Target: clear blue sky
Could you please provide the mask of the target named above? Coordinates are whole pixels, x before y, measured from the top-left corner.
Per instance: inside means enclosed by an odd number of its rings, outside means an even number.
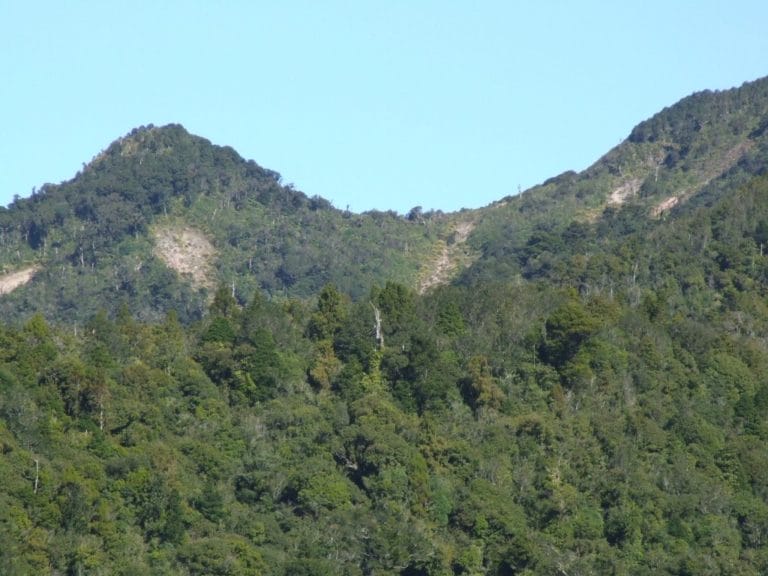
[[[768,3],[764,0],[634,0],[617,2],[590,0],[417,0],[195,1],[191,0],[71,1],[0,0],[0,203],[7,204],[15,194],[26,196],[42,183],[67,180],[109,143],[140,125],[176,122],[217,144],[233,146],[242,156],[281,173],[285,182],[351,210],[390,209],[403,213],[416,205],[449,211],[481,206],[569,169],[582,170],[627,136],[633,125],[696,90],[729,88],[768,74]]]

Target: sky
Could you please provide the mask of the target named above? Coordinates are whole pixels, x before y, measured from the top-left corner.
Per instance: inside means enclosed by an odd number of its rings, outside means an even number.
[[[24,197],[43,184],[68,180],[111,142],[141,125],[176,123],[216,144],[231,146],[244,157],[276,172],[308,196],[322,196],[341,209],[409,211],[414,206],[447,211],[484,206],[568,170],[583,170],[626,137],[636,124],[695,91],[727,89],[768,74],[768,3],[763,0],[462,0],[227,0],[0,0],[0,204],[7,205],[15,195]]]

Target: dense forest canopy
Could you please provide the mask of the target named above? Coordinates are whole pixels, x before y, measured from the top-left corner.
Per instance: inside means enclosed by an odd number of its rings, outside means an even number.
[[[572,575],[583,574],[756,575],[768,572],[768,155],[768,80],[729,91],[697,93],[637,126],[627,140],[581,174],[567,173],[480,210],[455,213],[348,213],[282,184],[280,176],[174,126],[140,128],[111,145],[70,182],[50,186],[0,212],[0,262],[7,276],[28,269],[32,280],[0,296],[5,319],[0,331],[0,574],[133,575]],[[184,261],[205,245],[206,260]]]

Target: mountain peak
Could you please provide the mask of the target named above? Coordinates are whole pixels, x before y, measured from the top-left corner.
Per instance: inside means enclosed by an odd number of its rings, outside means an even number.
[[[170,147],[173,142],[183,138],[189,138],[193,136],[180,124],[168,124],[164,126],[157,127],[150,123],[149,125],[136,128],[126,135],[117,140],[112,144],[119,146],[123,155],[130,155],[143,148],[147,148]]]
[[[188,144],[192,142],[209,146],[213,146],[209,141],[190,133],[180,124],[168,124],[164,126],[157,127],[152,124],[135,128],[128,133],[112,142],[107,148],[100,153],[86,166],[86,170],[97,166],[109,158],[121,157],[126,158],[138,157],[140,159],[149,154],[169,154],[182,143]]]

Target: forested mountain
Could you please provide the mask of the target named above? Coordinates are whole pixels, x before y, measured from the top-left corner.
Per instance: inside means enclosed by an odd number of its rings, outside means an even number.
[[[111,144],[70,181],[57,185],[45,185],[29,199],[18,200],[0,214],[0,264],[8,276],[28,269],[33,280],[2,299],[0,306],[5,318],[22,318],[40,310],[48,317],[75,321],[106,307],[114,311],[124,302],[137,317],[155,320],[174,309],[185,323],[202,318],[218,283],[234,284],[237,297],[245,304],[256,291],[275,297],[310,297],[330,281],[355,297],[366,293],[372,284],[390,279],[413,285],[418,281],[420,262],[445,232],[447,224],[440,214],[422,214],[417,208],[408,220],[390,211],[355,214],[333,208],[327,200],[308,196],[281,182],[279,175],[242,159],[230,148],[215,146],[175,125],[140,128]]]
[[[350,214],[281,184],[278,176],[175,126],[139,129],[110,146],[70,182],[45,188],[0,214],[5,279],[32,277],[0,299],[7,320],[0,333],[0,574],[337,575],[584,575],[588,574],[755,575],[768,573],[768,320],[768,79],[735,89],[694,94],[637,126],[626,140],[582,173],[567,173],[480,210],[449,214]]]

